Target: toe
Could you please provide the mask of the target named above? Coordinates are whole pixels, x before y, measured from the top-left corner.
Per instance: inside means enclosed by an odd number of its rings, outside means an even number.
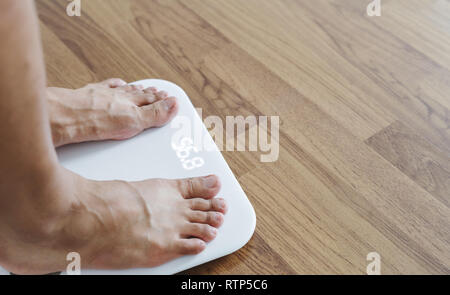
[[[123,85],[116,88],[118,88],[126,92],[135,93],[142,93],[143,91],[143,87],[139,85]]]
[[[220,188],[220,182],[218,177],[214,175],[210,175],[205,177],[199,177],[183,179],[177,180],[178,187],[181,193],[184,198],[192,198],[196,197],[203,198],[211,198],[215,196],[219,192]]]
[[[143,92],[149,94],[153,95],[155,99],[155,101],[159,101],[168,98],[168,93],[165,91],[158,91],[157,88],[153,87],[150,87],[145,89],[144,88]]]
[[[176,114],[178,110],[178,105],[175,97],[170,97],[163,100],[147,105],[143,106],[139,109],[144,129],[152,127],[158,127],[163,125],[170,121]]]
[[[157,93],[157,89],[154,87],[149,87],[143,90],[145,93],[150,93],[155,94]]]
[[[137,92],[143,92],[144,88],[142,85],[130,85],[132,90],[132,91]]]
[[[101,83],[108,86],[108,87],[113,88],[120,87],[128,84],[123,80],[118,78],[110,78],[112,79],[108,79],[102,82]]]
[[[195,238],[191,238],[189,239],[179,239],[179,240],[175,242],[175,251],[180,254],[183,255],[190,255],[197,254],[201,252],[205,249],[206,245],[204,241],[200,239]]]
[[[156,97],[159,99],[164,99],[168,97],[168,93],[165,91],[158,91],[160,92],[156,92]]]
[[[189,215],[188,218],[190,222],[195,223],[199,223],[208,224],[212,226],[217,228],[221,226],[224,220],[224,217],[222,213],[216,212],[190,211],[188,215]]]
[[[154,94],[150,93],[143,93],[139,94],[133,94],[131,98],[131,99],[136,105],[140,107],[143,106],[153,103],[156,101],[156,98]]]
[[[225,214],[227,211],[227,205],[224,199],[220,198],[216,198],[208,200],[203,199],[199,198],[189,199],[189,206],[191,210],[210,211],[214,211],[219,212]]]
[[[218,230],[210,225],[197,223],[188,223],[183,229],[181,235],[184,237],[193,237],[198,238],[206,242],[212,241],[217,235]]]

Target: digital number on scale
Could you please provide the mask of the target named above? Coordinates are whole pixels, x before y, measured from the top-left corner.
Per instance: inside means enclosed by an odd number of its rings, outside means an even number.
[[[178,158],[179,158],[184,169],[190,170],[204,166],[204,160],[200,157],[190,157],[192,153],[199,153],[198,149],[193,145],[193,140],[187,137],[185,137],[180,140],[179,145],[172,142],[172,147],[175,151]]]

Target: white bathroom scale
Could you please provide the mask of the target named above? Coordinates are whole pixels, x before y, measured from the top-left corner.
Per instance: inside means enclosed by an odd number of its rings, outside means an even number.
[[[153,87],[166,91],[169,95],[177,98],[179,106],[179,112],[172,122],[162,127],[150,129],[133,138],[122,141],[110,141],[85,143],[66,146],[56,149],[61,164],[68,169],[87,178],[97,180],[117,180],[136,181],[151,178],[167,178],[172,179],[202,176],[213,174],[218,175],[222,184],[218,196],[225,199],[228,205],[228,210],[223,224],[219,229],[216,239],[209,243],[204,251],[196,255],[184,256],[157,267],[121,270],[88,270],[82,269],[81,274],[131,275],[166,274],[174,274],[235,252],[246,244],[253,234],[256,223],[256,218],[254,210],[251,204],[213,140],[187,95],[180,87],[168,81],[152,79],[135,82],[131,84]],[[0,273],[7,273],[1,268]]]

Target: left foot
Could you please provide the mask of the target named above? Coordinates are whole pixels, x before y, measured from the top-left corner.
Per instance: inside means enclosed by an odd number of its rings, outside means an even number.
[[[110,139],[115,140],[127,139],[136,135],[148,128],[161,126],[167,123],[176,115],[178,108],[176,97],[168,97],[168,94],[152,87],[145,89],[140,86],[129,85],[121,79],[110,79],[99,83],[91,84],[79,89],[68,89],[51,87],[47,88],[49,112],[53,142],[56,147],[67,144],[88,141],[106,140]]]

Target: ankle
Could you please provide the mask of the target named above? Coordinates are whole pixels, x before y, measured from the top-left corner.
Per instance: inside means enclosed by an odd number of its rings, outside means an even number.
[[[59,104],[58,95],[54,92],[58,92],[58,88],[52,87],[47,87],[46,91],[47,103],[49,110],[49,115],[51,130],[52,140],[55,147],[63,146],[64,142],[64,129],[59,119],[61,117],[60,112],[61,114],[61,108]]]
[[[51,164],[47,163],[40,166],[26,176],[30,180],[17,186],[14,190],[10,191],[8,196],[1,198],[0,215],[1,223],[6,226],[19,235],[24,233],[31,239],[49,238],[53,237],[57,230],[58,224],[61,219],[70,207],[71,189],[74,185],[73,181],[64,168],[57,164]]]
[[[83,199],[86,188],[91,185],[89,181],[60,167],[60,169],[55,170],[52,177],[48,176],[47,181],[39,187],[31,198],[23,199],[15,205],[13,210],[6,214],[0,213],[0,265],[17,274],[45,273],[62,270],[66,263],[66,255],[71,252],[78,252],[83,258],[86,266],[95,253],[99,251],[98,247],[104,245],[93,243],[98,233],[98,222],[92,218],[91,210],[101,214],[96,207],[86,203]]]

